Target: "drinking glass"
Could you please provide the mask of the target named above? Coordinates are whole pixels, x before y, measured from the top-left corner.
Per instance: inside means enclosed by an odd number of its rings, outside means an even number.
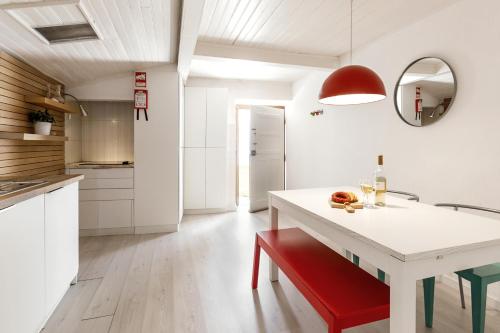
[[[371,207],[373,206],[371,201],[370,194],[374,191],[373,180],[371,179],[366,178],[362,178],[359,183],[360,185],[361,190],[363,194],[363,203],[364,207]]]

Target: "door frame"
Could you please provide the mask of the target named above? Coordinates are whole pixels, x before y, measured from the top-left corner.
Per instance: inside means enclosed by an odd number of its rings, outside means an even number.
[[[286,106],[282,105],[277,105],[255,104],[235,104],[236,118],[236,140],[235,138],[236,146],[235,150],[236,154],[236,164],[235,162],[236,170],[235,172],[236,176],[235,186],[236,185],[235,193],[236,199],[235,197],[236,206],[239,207],[239,163],[239,135],[240,131],[239,126],[239,109],[251,109],[252,106],[263,106],[275,108],[283,110],[284,114],[284,123],[283,121],[284,131],[283,140],[284,154],[283,159],[284,157],[284,180],[284,189],[286,189],[286,162],[287,164],[286,155],[286,138],[287,134],[286,127]]]

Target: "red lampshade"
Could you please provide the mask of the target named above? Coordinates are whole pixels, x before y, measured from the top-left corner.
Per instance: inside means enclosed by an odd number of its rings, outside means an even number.
[[[319,96],[319,102],[323,104],[338,105],[346,105],[368,103],[383,100],[386,96],[385,86],[379,76],[373,71],[366,67],[358,65],[350,65],[341,68],[335,71],[324,81]]]

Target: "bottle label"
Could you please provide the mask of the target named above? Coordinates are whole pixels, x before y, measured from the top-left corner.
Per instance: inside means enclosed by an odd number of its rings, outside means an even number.
[[[386,183],[384,182],[377,181],[379,182],[376,182],[375,186],[375,190],[378,191],[384,191],[385,193],[386,189]]]

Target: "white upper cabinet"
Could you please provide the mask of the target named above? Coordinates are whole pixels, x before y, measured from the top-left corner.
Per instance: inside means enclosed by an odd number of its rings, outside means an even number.
[[[190,87],[186,87],[185,92],[185,120],[184,143],[185,147],[205,147],[206,137],[206,114],[207,116],[206,108],[207,90],[206,88]]]
[[[184,146],[196,148],[201,147],[226,147],[228,100],[228,90],[225,88],[212,88],[186,87],[185,92],[185,99]]]
[[[223,88],[207,88],[207,112],[206,123],[207,121],[206,130],[206,147],[225,147],[226,145],[227,122],[228,102],[228,90]]]

